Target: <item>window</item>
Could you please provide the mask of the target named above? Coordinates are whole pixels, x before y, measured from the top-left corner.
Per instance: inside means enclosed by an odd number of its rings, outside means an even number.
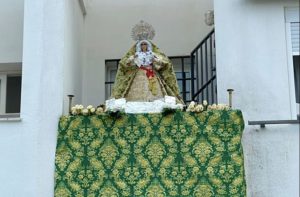
[[[105,87],[105,99],[108,99],[110,96],[112,92],[113,87],[116,76],[118,65],[120,60],[118,59],[116,60],[107,60],[105,61],[106,73],[105,78],[106,76]]]
[[[293,113],[293,117],[296,114],[300,115],[299,114],[300,92],[300,48],[299,44],[300,40],[300,27],[299,12],[299,8],[295,7],[293,8],[286,8],[285,11],[286,33],[287,46],[288,62],[288,66],[290,83],[291,87],[290,86],[290,91],[292,95],[292,104],[294,103],[295,108]]]
[[[176,56],[172,57],[169,57],[172,62],[174,67],[174,71],[176,75],[178,84],[180,91],[181,97],[182,97],[184,101],[190,101],[191,99],[191,83],[190,64],[191,66],[190,60],[190,56]],[[115,79],[117,71],[118,65],[120,59],[114,59],[112,60],[107,60],[105,61],[106,71],[105,94],[107,99],[110,97]]]
[[[0,117],[19,117],[20,112],[21,96],[21,79],[22,81],[21,72],[21,64],[19,63],[0,63]]]
[[[178,85],[179,87],[181,97],[186,101],[186,100],[190,101],[191,99],[191,95],[189,94],[191,93],[190,86],[191,88],[190,83],[186,83],[187,79],[188,78],[192,77],[190,76],[190,72],[181,72],[175,71],[176,76]],[[185,80],[185,85],[184,83]],[[183,98],[184,97],[186,98]]]
[[[299,55],[295,55],[293,56],[294,72],[295,83],[295,87],[296,103],[298,103],[299,105],[300,101],[300,57]]]
[[[180,91],[180,94],[184,101],[186,102],[190,102],[191,100],[191,77],[190,66],[191,68],[190,56],[177,56],[173,57],[169,57],[174,67],[174,71],[176,75],[177,80]]]
[[[300,74],[299,69],[300,71],[300,63],[299,59],[300,55],[299,45],[300,39],[299,40],[300,29],[299,31],[300,27],[299,22],[292,22],[291,24],[290,22],[291,33],[292,51],[293,61],[292,59],[293,65],[294,75],[295,87],[295,91],[296,101],[299,105],[300,102],[299,101],[300,94],[299,90],[300,86],[299,87],[300,80],[299,78]]]

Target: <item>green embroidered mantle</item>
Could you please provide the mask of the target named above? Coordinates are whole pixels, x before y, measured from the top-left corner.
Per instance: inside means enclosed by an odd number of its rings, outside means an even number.
[[[55,165],[55,197],[107,197],[120,196],[177,197],[189,196],[206,197],[215,197],[219,196],[238,197],[246,197],[246,185],[244,177],[243,155],[241,143],[241,138],[244,125],[241,111],[236,110],[221,111],[213,110],[197,114],[181,112],[164,116],[160,114],[127,114],[116,120],[108,115],[78,116],[64,116],[60,118]]]
[[[156,45],[151,42],[153,51],[160,60],[159,66],[154,61],[154,70],[157,76],[162,83],[162,85],[168,96],[173,96],[177,98],[177,102],[184,104],[184,102],[180,96],[179,89],[176,78],[175,72],[174,72],[172,63],[168,57],[163,53],[160,50]],[[120,61],[119,64],[115,82],[113,88],[112,94],[111,96],[115,98],[125,98],[136,75],[139,69],[137,66],[127,66],[127,64],[129,57],[135,55],[136,45],[133,45],[130,49]]]

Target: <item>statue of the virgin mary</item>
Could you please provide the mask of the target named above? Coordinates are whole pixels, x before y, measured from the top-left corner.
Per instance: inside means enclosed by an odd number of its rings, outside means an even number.
[[[169,98],[173,97],[175,102],[178,104],[184,104],[184,103],[179,94],[179,90],[172,63],[166,55],[160,51],[158,47],[150,41],[154,37],[155,33],[153,27],[144,21],[142,21],[134,27],[132,31],[132,36],[136,43],[126,54],[120,61],[112,94],[112,97],[116,99],[124,98],[128,101],[141,102],[152,102],[156,100],[162,100],[166,98],[166,95]]]

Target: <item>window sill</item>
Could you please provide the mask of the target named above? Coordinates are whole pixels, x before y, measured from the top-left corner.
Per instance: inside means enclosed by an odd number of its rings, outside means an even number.
[[[19,122],[21,121],[20,114],[7,114],[3,115],[0,115],[0,122]]]

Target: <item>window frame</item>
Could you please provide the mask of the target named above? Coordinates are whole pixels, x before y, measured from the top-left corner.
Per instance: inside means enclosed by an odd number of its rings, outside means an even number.
[[[296,16],[299,16],[299,8],[293,7],[287,7],[289,8],[285,8],[285,23],[286,43],[286,48],[288,76],[289,84],[290,102],[291,114],[292,118],[299,116],[299,109],[300,105],[296,102],[296,95],[294,71],[294,67],[293,56],[297,56],[300,55],[300,51],[296,52],[293,52],[292,44],[291,29],[291,23],[297,22],[298,23],[300,22],[299,18]]]
[[[1,79],[0,88],[1,93],[0,96],[0,118],[7,118],[14,117],[12,118],[20,117],[21,110],[21,108],[19,113],[6,113],[6,109],[7,85],[7,78],[10,76],[20,76],[22,79],[22,71],[20,70],[17,70],[13,71],[1,71],[0,74],[0,81]]]
[[[5,115],[6,113],[5,114],[6,102],[6,96],[7,80],[7,75],[2,73],[0,73],[0,115]]]

